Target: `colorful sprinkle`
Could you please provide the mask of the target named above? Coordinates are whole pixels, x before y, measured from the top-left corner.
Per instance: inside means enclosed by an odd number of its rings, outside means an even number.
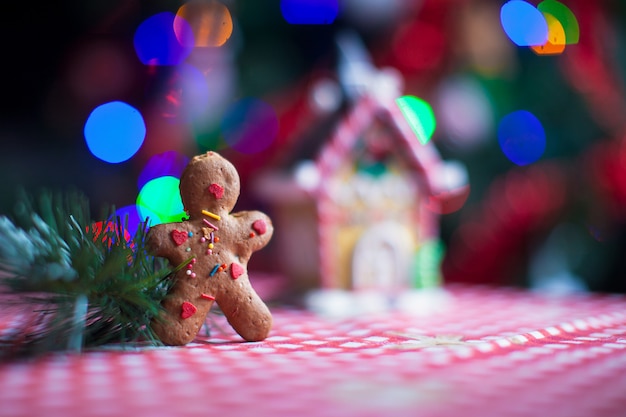
[[[210,276],[214,276],[216,272],[217,272],[220,267],[220,264],[216,264],[218,265],[215,265],[209,275]]]
[[[224,193],[224,188],[218,184],[214,183],[213,183],[208,187],[208,191],[217,199],[221,199],[223,197]]]
[[[215,230],[219,230],[219,228],[210,222],[206,219],[203,219],[203,222],[207,225]]]
[[[215,299],[215,297],[208,294],[202,293],[200,294],[201,298],[212,301],[216,300]]]
[[[188,234],[183,231],[175,230],[174,229],[171,233],[171,237],[178,247],[179,246],[186,242],[188,238]]]
[[[249,235],[250,239],[251,238],[255,237],[255,233],[251,232]]]
[[[189,231],[188,233],[188,237],[192,237],[193,236],[193,232]]]
[[[214,247],[214,246],[211,242],[208,246],[209,249],[213,249]]]
[[[216,220],[221,220],[221,216],[220,216],[216,214],[206,210],[202,210],[201,213]]]
[[[220,240],[219,237],[215,236],[214,238],[214,242],[217,243],[219,243]]]
[[[231,266],[231,277],[234,279],[236,279],[244,273],[244,270],[242,266],[236,263],[232,263]]]
[[[265,221],[261,219],[257,219],[259,220],[254,221],[252,225],[253,230],[254,229],[257,234],[262,235],[267,232],[267,225]]]
[[[184,303],[183,301],[181,308],[182,308],[181,315],[182,319],[187,319],[193,316],[197,311],[197,307],[193,304],[187,301],[185,301]]]
[[[206,238],[205,237],[201,237],[200,241],[203,243],[207,242],[206,241]]]

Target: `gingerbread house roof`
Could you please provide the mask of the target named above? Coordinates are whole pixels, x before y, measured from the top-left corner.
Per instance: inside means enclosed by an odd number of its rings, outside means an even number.
[[[467,185],[467,177],[464,169],[460,164],[443,161],[434,144],[424,138],[420,142],[395,100],[401,96],[401,77],[397,72],[383,70],[370,75],[371,82],[362,88],[349,104],[344,103],[338,110],[313,123],[295,140],[287,161],[283,160],[280,168],[275,166],[274,172],[270,175],[263,175],[257,185],[267,197],[268,189],[281,190],[279,198],[289,199],[298,198],[302,193],[316,197],[324,196],[325,183],[345,159],[350,157],[361,136],[376,119],[389,128],[406,162],[420,177],[424,192],[431,196],[453,193]]]
[[[361,135],[376,118],[387,125],[395,132],[393,136],[397,141],[411,168],[423,176],[427,194],[433,194],[438,191],[437,174],[441,172],[443,166],[439,154],[432,143],[421,144],[394,100],[387,100],[367,94],[361,97],[339,123],[330,138],[325,144],[316,158],[315,162],[320,178],[319,184],[323,184],[324,180],[332,174],[343,160],[347,158]]]

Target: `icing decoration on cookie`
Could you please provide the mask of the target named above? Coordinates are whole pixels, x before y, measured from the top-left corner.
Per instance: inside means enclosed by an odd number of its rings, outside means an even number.
[[[223,197],[224,193],[224,188],[218,184],[214,183],[212,183],[208,188],[209,192],[217,199],[221,199]]]
[[[257,219],[252,225],[252,227],[257,234],[261,235],[265,234],[267,230],[267,226],[264,220],[260,219]]]
[[[187,301],[184,301],[182,305],[181,317],[184,319],[187,319],[193,316],[197,311],[197,307],[193,304]]]
[[[210,222],[206,219],[203,219],[203,222],[207,225],[213,229],[217,231],[218,229],[219,231],[219,228]]]
[[[208,294],[202,293],[201,293],[200,297],[207,300],[214,301],[215,299],[215,297]]]
[[[189,264],[187,264],[187,269],[186,274],[192,278],[194,278],[197,276],[195,272],[193,272],[193,267],[196,262],[197,262],[196,258],[193,258]]]
[[[244,273],[244,270],[242,266],[236,263],[232,263],[231,266],[231,277],[234,279],[236,279]]]
[[[218,221],[222,220],[221,219],[221,216],[218,215],[207,210],[202,210],[201,212],[202,214],[212,218]]]
[[[171,236],[177,246],[179,246],[183,244],[187,241],[188,237],[188,233],[187,233],[183,231],[176,230],[171,231]]]

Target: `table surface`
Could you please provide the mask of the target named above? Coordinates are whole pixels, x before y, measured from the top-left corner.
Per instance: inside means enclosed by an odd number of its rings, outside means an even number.
[[[621,296],[581,295],[554,298],[512,289],[463,286],[447,286],[448,301],[431,314],[412,314],[396,311],[339,318],[322,316],[304,310],[284,307],[273,307],[274,327],[269,339],[259,343],[244,343],[219,316],[214,316],[211,337],[202,335],[185,347],[129,348],[122,350],[115,346],[78,354],[53,354],[33,359],[7,362],[0,365],[0,416],[204,416],[461,416],[626,416],[626,298]],[[0,317],[0,335],[10,330],[11,319]]]

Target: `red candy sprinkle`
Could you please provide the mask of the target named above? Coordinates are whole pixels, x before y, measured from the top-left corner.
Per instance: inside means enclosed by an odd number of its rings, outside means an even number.
[[[191,303],[186,301],[182,303],[182,309],[181,316],[183,319],[187,319],[193,316],[197,311],[197,307]]]
[[[234,279],[236,279],[244,273],[244,270],[242,266],[236,263],[232,263],[231,266],[231,277]]]
[[[223,197],[224,193],[224,188],[218,184],[214,183],[213,183],[208,187],[208,191],[212,194],[213,194],[216,199],[220,199]]]
[[[201,298],[208,300],[214,301],[215,299],[215,297],[208,294],[202,293],[201,294]]]
[[[252,224],[252,228],[258,233],[256,234],[263,235],[267,230],[267,226],[264,220],[260,219],[258,220],[257,220]]]
[[[179,246],[186,242],[188,238],[188,232],[181,231],[177,230],[173,230],[171,233],[171,236],[175,243]]]

